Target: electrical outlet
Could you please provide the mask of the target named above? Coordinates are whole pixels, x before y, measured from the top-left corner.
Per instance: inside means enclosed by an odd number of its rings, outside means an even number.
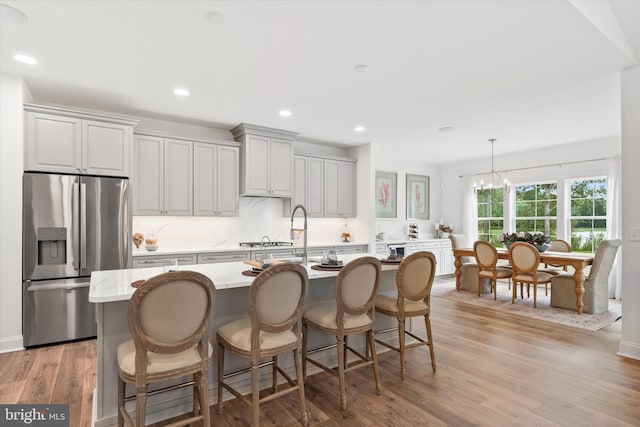
[[[629,240],[632,241],[640,241],[640,227],[633,227],[629,228]]]

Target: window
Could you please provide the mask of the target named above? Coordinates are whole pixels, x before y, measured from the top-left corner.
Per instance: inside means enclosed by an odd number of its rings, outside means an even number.
[[[497,247],[503,246],[499,243],[498,238],[503,232],[503,228],[504,221],[503,214],[504,210],[503,189],[486,189],[477,191],[478,227],[478,239],[490,242]]]
[[[604,238],[606,230],[606,209],[607,183],[605,178],[589,179],[570,181],[570,209],[571,213],[570,220],[571,246],[573,251],[582,252],[589,252],[593,253],[599,244]]]
[[[557,235],[557,183],[537,183],[529,185],[519,185],[515,187],[515,199],[516,205],[515,222],[516,232],[540,232],[554,239]]]

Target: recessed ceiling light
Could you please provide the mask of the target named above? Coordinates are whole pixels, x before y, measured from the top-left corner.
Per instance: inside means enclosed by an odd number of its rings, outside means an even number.
[[[282,110],[279,112],[280,116],[285,117],[290,117],[292,114],[293,113],[289,110],[285,110],[287,109],[283,110]]]
[[[205,19],[210,23],[217,26],[222,25],[224,24],[224,20],[225,20],[224,14],[223,14],[219,12],[211,11],[212,12],[208,12],[205,16]]]
[[[452,132],[456,129],[455,128],[450,126],[446,126],[438,129],[439,132]]]
[[[33,57],[27,55],[21,54],[15,54],[14,59],[18,61],[26,64],[33,65],[37,64],[37,59]]]
[[[361,72],[363,73],[368,71],[368,65],[364,64],[359,64],[354,67],[354,71],[357,72]]]
[[[4,21],[16,23],[24,23],[28,21],[28,17],[24,13],[19,10],[5,4],[0,3],[0,19]]]
[[[353,129],[357,132],[363,132],[367,129],[363,126],[357,126]]]
[[[187,89],[181,88],[178,88],[174,89],[174,94],[178,95],[179,96],[187,96],[189,95],[189,91]]]

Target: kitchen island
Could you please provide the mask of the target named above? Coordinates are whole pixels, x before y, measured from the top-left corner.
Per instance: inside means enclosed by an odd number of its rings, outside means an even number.
[[[135,290],[130,284],[135,281],[147,279],[163,272],[163,267],[155,267],[93,272],[91,278],[89,301],[96,304],[97,336],[97,372],[93,420],[95,427],[117,425],[117,370],[116,351],[119,344],[130,339],[128,324],[128,303]],[[222,325],[248,314],[248,289],[254,279],[242,274],[249,266],[241,262],[222,263],[181,266],[180,270],[191,270],[204,274],[212,280],[216,289],[216,307],[211,321],[210,338],[216,352],[215,339],[217,329]],[[150,423],[191,411],[191,391],[185,387],[164,393],[149,396],[147,403],[147,421]],[[311,306],[334,299],[332,290],[337,271],[318,271],[306,266],[309,277],[309,289],[306,306]],[[398,265],[383,264],[379,292],[395,290],[395,273]],[[334,343],[333,338],[322,334],[310,334],[308,347],[312,349]],[[248,366],[246,360],[228,354],[225,364],[227,370],[232,371]],[[217,383],[215,365],[209,369],[209,389],[210,405],[215,403]],[[250,393],[250,378],[249,373],[235,377],[236,386],[246,393]],[[279,363],[290,375],[295,376],[292,354],[279,357]],[[376,316],[376,329],[387,329],[395,326],[395,320],[384,316]],[[315,354],[330,365],[336,365],[336,353],[334,349]],[[349,341],[353,346],[364,349],[364,337],[358,336]],[[352,254],[339,257],[345,263],[356,258],[371,254]],[[267,368],[262,373],[265,387],[269,382],[271,372]],[[387,333],[385,339],[394,340],[396,333]],[[310,375],[316,372],[312,365],[308,367]],[[134,394],[132,388],[127,388],[127,396]]]

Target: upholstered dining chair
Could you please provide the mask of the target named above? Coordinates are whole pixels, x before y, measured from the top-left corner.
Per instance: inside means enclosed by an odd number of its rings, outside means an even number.
[[[209,321],[215,305],[215,289],[210,279],[199,273],[191,271],[172,271],[153,277],[140,284],[130,300],[128,312],[129,328],[133,339],[120,344],[117,349],[118,379],[118,426],[133,425],[132,419],[125,407],[125,383],[134,384],[136,389],[136,426],[145,426],[147,384],[193,375],[193,416],[169,425],[183,425],[201,420],[203,425],[210,425],[207,377],[208,367],[211,362],[212,346],[209,340]]]
[[[548,246],[546,250],[554,252],[571,252],[572,250],[571,245],[567,241],[560,239],[556,239],[550,241]],[[564,266],[545,263],[544,265],[544,269],[538,269],[541,271],[554,275],[562,273],[562,271],[567,271],[567,267],[565,264]],[[545,289],[546,292],[546,286]]]
[[[585,292],[583,296],[583,313],[598,314],[608,311],[608,281],[618,249],[622,243],[618,238],[613,240],[605,240],[600,243],[596,252],[593,263],[588,273],[588,277],[584,284]],[[554,307],[577,310],[576,303],[575,282],[572,274],[561,274],[551,278],[551,292],[550,305]]]
[[[346,410],[345,372],[371,365],[373,369],[376,393],[380,395],[380,386],[377,359],[373,330],[374,322],[374,303],[379,284],[381,265],[377,258],[367,256],[355,259],[344,266],[337,276],[334,286],[335,302],[320,305],[307,309],[303,316],[303,350],[305,365],[304,374],[306,379],[306,363],[308,362],[338,377],[340,393],[340,406],[342,410]],[[309,327],[322,333],[334,336],[336,340],[338,368],[333,369],[311,358],[309,354],[328,348],[326,347],[309,351],[307,347]],[[366,333],[366,356],[348,345],[348,336],[359,333]],[[359,360],[349,365],[347,361],[347,350],[358,356]]]
[[[521,296],[523,292],[522,287],[525,282],[527,285],[527,292],[529,296],[529,286],[533,285],[533,307],[537,308],[537,286],[541,284],[546,284],[550,282],[552,275],[542,272],[537,271],[540,261],[540,253],[536,247],[526,242],[513,242],[509,248],[509,257],[513,270],[513,274],[512,278],[514,285],[512,291],[512,304],[515,300],[517,291],[517,284],[519,283],[521,287]]]
[[[430,295],[436,269],[436,259],[434,253],[422,251],[411,254],[402,261],[396,273],[396,281],[397,291],[393,293],[386,293],[380,294],[376,297],[375,306],[376,311],[387,316],[395,317],[398,322],[398,330],[399,346],[396,347],[384,341],[376,339],[376,342],[400,353],[400,365],[401,379],[405,379],[406,370],[405,365],[405,349],[428,345],[429,347],[432,369],[436,373],[436,367],[430,318]],[[416,317],[423,315],[425,322],[427,341],[405,329],[406,318]],[[405,344],[405,334],[417,340],[409,345]]]
[[[478,296],[481,296],[482,279],[490,279],[495,301],[497,298],[497,279],[508,279],[510,284],[513,272],[512,269],[504,267],[498,267],[497,265],[499,257],[496,248],[488,242],[484,241],[476,241],[473,246],[476,260],[478,265],[477,288]]]
[[[289,393],[298,391],[302,425],[308,425],[308,416],[306,411],[302,367],[302,340],[301,319],[303,306],[308,292],[308,276],[306,270],[301,265],[290,263],[283,263],[268,268],[258,275],[252,283],[249,293],[249,316],[221,326],[217,331],[218,353],[218,399],[217,408],[220,415],[223,411],[223,389],[227,390],[252,409],[252,426],[259,427],[259,405]],[[260,381],[259,376],[260,360],[267,357],[271,358],[272,374],[272,393],[260,399],[259,390]],[[233,388],[227,380],[232,376],[251,370],[252,391],[250,400]],[[251,367],[245,370],[224,374],[224,360],[225,350],[251,361]],[[278,365],[278,354],[293,352],[296,374],[295,381],[283,370]],[[283,376],[291,387],[277,391],[277,372]]]
[[[462,264],[460,268],[461,275],[460,276],[460,289],[467,291],[476,292],[477,288],[478,265],[476,263],[474,257],[463,256],[460,260]],[[453,249],[468,248],[472,246],[464,234],[455,234],[452,233],[448,235]],[[491,293],[491,283],[488,281],[483,281],[481,293]]]

